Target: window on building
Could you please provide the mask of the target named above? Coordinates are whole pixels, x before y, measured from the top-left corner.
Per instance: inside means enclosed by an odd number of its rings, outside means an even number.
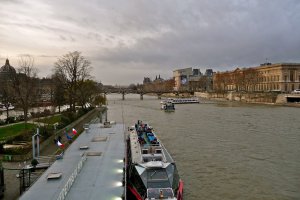
[[[290,72],[290,81],[292,81],[293,83],[294,79],[294,71],[292,69]]]

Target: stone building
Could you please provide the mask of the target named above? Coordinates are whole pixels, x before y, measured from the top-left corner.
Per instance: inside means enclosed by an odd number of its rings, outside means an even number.
[[[173,76],[175,81],[175,85],[174,90],[178,91],[180,90],[199,91],[210,91],[212,88],[212,78],[213,70],[211,69],[207,69],[205,73],[206,74],[202,74],[199,69],[186,68],[184,69],[180,69],[173,71]]]
[[[14,75],[16,72],[15,68],[11,66],[8,59],[6,59],[5,65],[3,65],[0,69],[0,81],[3,81],[9,79],[11,74],[13,73]]]
[[[283,92],[288,93],[296,89],[300,89],[300,63],[276,63],[278,64],[265,63],[257,67],[249,68],[237,69],[233,71],[221,72],[214,74],[213,79],[213,87],[215,91],[224,91],[222,92],[231,91],[235,91],[258,92]]]
[[[53,79],[47,78],[37,79],[38,89],[38,101],[41,102],[52,102],[54,94],[55,85]]]
[[[4,101],[8,101],[12,100],[13,96],[12,94],[12,90],[11,79],[16,72],[15,68],[11,66],[8,59],[6,59],[5,65],[3,65],[0,69],[0,102]]]
[[[175,70],[173,71],[173,75],[175,83],[174,90],[177,91],[182,90],[186,90],[188,89],[188,85],[189,77],[193,75],[193,70],[190,66],[190,68],[187,68]]]
[[[52,80],[53,79],[45,78],[41,79],[37,78],[34,80],[36,81],[36,85],[38,92],[38,97],[37,101],[39,102],[43,102],[47,101],[48,102],[52,101],[53,95],[54,91],[53,93],[54,84]],[[3,93],[3,89],[7,89],[9,82],[12,81],[13,74],[15,74],[17,73],[14,67],[10,65],[9,61],[7,58],[5,64],[0,68],[0,97],[4,96],[1,93],[2,91]],[[22,76],[26,76],[25,74],[19,73],[17,75],[18,77]],[[7,88],[2,88],[5,87]]]

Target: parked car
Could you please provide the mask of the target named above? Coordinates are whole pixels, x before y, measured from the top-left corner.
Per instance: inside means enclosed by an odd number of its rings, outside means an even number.
[[[294,94],[300,94],[300,89],[296,89],[291,92]]]

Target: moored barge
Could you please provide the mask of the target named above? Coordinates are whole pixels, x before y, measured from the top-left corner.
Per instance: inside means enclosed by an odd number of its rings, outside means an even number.
[[[175,162],[156,135],[153,130],[148,124],[139,120],[133,127],[129,128],[129,132],[127,142],[127,154],[126,161],[127,165],[126,170],[126,185],[127,189],[126,196],[128,200],[156,200],[160,199],[179,200],[183,200],[183,181],[179,177]]]

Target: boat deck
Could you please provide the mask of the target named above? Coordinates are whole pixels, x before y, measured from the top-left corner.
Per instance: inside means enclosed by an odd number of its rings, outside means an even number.
[[[143,133],[143,137],[145,141],[145,144],[141,144],[139,143],[137,134],[135,130],[132,130],[129,136],[130,137],[131,149],[132,162],[135,163],[143,163],[143,160],[142,149],[147,149],[151,146],[162,148],[161,149],[165,158],[165,162],[173,163],[174,161],[173,159],[160,140],[158,140],[160,145],[152,145],[145,133]]]
[[[95,124],[90,124],[88,129],[85,130],[72,144],[65,152],[62,159],[55,161],[47,170],[20,198],[22,200],[36,200],[41,199],[45,200],[64,199],[82,199],[86,200],[99,199],[120,199],[124,191],[124,187],[122,186],[124,162],[123,161],[125,149],[124,136],[124,128],[123,124],[115,124],[108,128],[104,128],[102,124],[99,123]]]

